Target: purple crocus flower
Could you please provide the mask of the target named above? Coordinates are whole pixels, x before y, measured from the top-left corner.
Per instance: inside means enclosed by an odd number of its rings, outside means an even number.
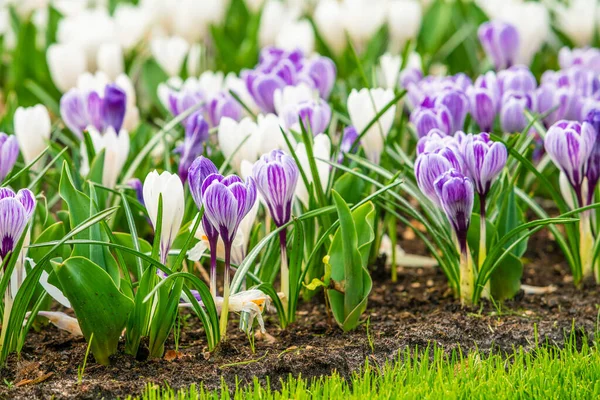
[[[126,110],[126,92],[114,84],[108,84],[105,88],[101,111],[102,112],[103,130],[109,127],[114,127],[115,132],[119,132],[123,124]]]
[[[506,70],[503,70],[498,73],[498,82],[501,93],[503,94],[509,91],[515,91],[529,93],[533,91],[537,87],[537,83],[535,77],[527,67],[520,65],[515,65]]]
[[[294,159],[282,151],[278,149],[262,156],[255,164],[253,168],[252,175],[259,191],[267,204],[272,217],[277,226],[282,226],[290,220],[291,216],[291,208],[294,196],[296,186],[299,175],[299,171]]]
[[[470,223],[474,200],[474,191],[473,184],[470,179],[457,170],[452,169],[443,173],[434,183],[435,191],[441,205],[457,236],[462,253],[467,252],[467,234]]]
[[[469,111],[469,100],[465,93],[461,90],[455,89],[445,89],[436,96],[435,101],[435,107],[446,106],[452,117],[452,124],[451,131],[452,133],[463,129],[464,123],[466,116]]]
[[[508,91],[503,95],[500,113],[500,123],[503,131],[512,133],[515,132],[520,132],[527,127],[528,123],[527,119],[525,115],[525,110],[533,110],[535,104],[533,96],[519,91]]]
[[[513,25],[498,21],[490,21],[482,24],[478,30],[478,37],[487,56],[491,59],[495,66],[496,70],[504,69],[513,65],[518,54],[519,46],[519,35],[517,30]]]
[[[218,126],[221,118],[226,117],[230,118],[236,121],[240,120],[242,116],[242,107],[229,93],[221,92],[211,99],[208,105],[207,113],[209,122],[212,127]]]
[[[60,114],[66,126],[79,138],[83,138],[83,131],[86,129],[90,122],[87,112],[87,102],[85,94],[80,89],[75,88],[71,89],[62,96],[60,102]]]
[[[451,113],[446,106],[440,104],[436,106],[435,102],[430,98],[426,98],[422,103],[420,107],[415,108],[411,113],[410,120],[414,125],[417,133],[420,137],[427,135],[429,131],[436,128],[447,134],[452,134],[453,122]]]
[[[503,143],[490,141],[489,133],[483,132],[477,135],[468,134],[463,142],[463,154],[465,169],[465,174],[474,182],[475,188],[480,197],[485,198],[491,187],[492,182],[500,173],[506,164],[507,158],[507,149]]]
[[[582,191],[582,184],[586,173],[585,168],[592,153],[596,140],[596,132],[592,124],[587,122],[581,123],[574,121],[561,120],[554,124],[547,132],[544,142],[544,146],[547,153],[556,166],[564,172],[575,192],[580,206],[585,206]]]
[[[308,101],[303,101],[299,103],[286,105],[282,111],[282,116],[285,124],[288,129],[295,129],[299,131],[299,120],[301,120],[305,128],[310,130],[313,135],[324,133],[329,124],[331,117],[331,109],[327,102],[323,100],[310,100]]]
[[[13,168],[19,154],[19,146],[15,135],[7,135],[6,133],[0,132],[0,182],[3,181]]]
[[[306,61],[302,68],[301,73],[310,79],[313,87],[317,89],[321,98],[328,99],[334,85],[336,77],[336,67],[332,60],[326,57],[321,56],[317,56]]]
[[[354,143],[358,137],[358,133],[355,127],[351,125],[345,128],[343,134],[340,144],[339,148],[338,163],[342,163],[345,157],[345,154],[349,152],[354,152],[358,149],[356,145],[354,149],[352,147]]]
[[[175,150],[181,155],[178,171],[178,173],[183,182],[185,183],[188,177],[188,171],[193,161],[203,152],[203,144],[209,139],[209,127],[203,116],[198,111],[188,118],[185,127],[185,135],[183,144]]]
[[[271,113],[275,112],[274,99],[274,94],[276,90],[281,89],[287,85],[284,80],[278,76],[274,75],[269,75],[258,72],[251,71],[241,75],[244,80],[248,91],[253,98],[259,108],[266,113]]]
[[[193,199],[199,209],[203,208],[202,191],[202,185],[207,177],[218,173],[218,169],[210,159],[200,156],[193,161],[188,171],[188,182]],[[217,229],[212,225],[205,212],[202,218],[203,229],[209,244],[211,269],[210,270],[210,288],[212,296],[216,296],[216,280],[218,233]]]
[[[496,115],[497,105],[499,103],[499,99],[495,97],[491,90],[483,88],[473,88],[469,90],[470,112],[472,117],[483,131],[492,131],[493,126]]]
[[[418,156],[415,165],[415,175],[419,189],[437,206],[441,205],[434,186],[435,181],[445,172],[451,169],[456,169],[461,170],[463,166],[462,157],[450,147],[444,147],[434,152],[425,152]]]
[[[587,192],[588,196],[587,203],[591,204],[594,196],[594,192],[600,177],[600,108],[589,111],[585,121],[595,129],[596,137],[594,144],[593,149],[587,163],[586,170],[586,175],[588,182],[588,188]]]
[[[570,110],[575,99],[573,90],[568,87],[557,87],[549,82],[541,85],[535,92],[536,98],[536,106],[538,114],[544,114],[548,113],[543,119],[544,124],[547,128],[560,120],[567,118]]]
[[[3,261],[7,255],[14,250],[15,246],[20,239],[27,225],[35,210],[36,202],[34,195],[30,190],[26,189],[19,190],[16,194],[9,188],[0,188],[0,257]]]
[[[141,205],[145,206],[145,203],[143,195],[143,186],[141,180],[137,178],[131,178],[127,183],[127,185],[135,191],[136,197],[136,198]]]

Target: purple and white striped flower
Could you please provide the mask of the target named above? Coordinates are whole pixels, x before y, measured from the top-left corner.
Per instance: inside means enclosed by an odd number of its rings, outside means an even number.
[[[10,135],[10,136],[3,132],[0,132],[0,182],[3,181],[13,168],[19,154],[19,147],[17,139],[15,135]]]
[[[461,156],[454,150],[450,147],[444,147],[432,152],[423,153],[417,157],[415,164],[415,174],[418,186],[422,193],[426,195],[433,203],[440,207],[441,203],[435,189],[434,183],[442,174],[449,170],[454,169],[461,171],[463,167],[464,163]]]
[[[582,185],[585,175],[585,168],[595,145],[596,137],[596,133],[594,127],[588,122],[581,123],[574,121],[563,120],[554,124],[547,132],[544,142],[544,146],[547,153],[556,166],[562,170],[576,193],[580,206],[584,206],[583,200]]]
[[[600,108],[589,111],[585,121],[595,129],[596,137],[594,144],[593,149],[587,163],[586,170],[586,175],[588,183],[587,195],[588,195],[587,203],[591,205],[594,195],[595,189],[600,178]]]
[[[305,101],[295,104],[289,104],[285,106],[282,112],[282,117],[287,128],[300,132],[299,120],[301,120],[303,125],[308,131],[309,127],[314,137],[315,136],[320,133],[324,133],[328,126],[331,118],[331,109],[326,101],[320,99],[318,100],[311,100]]]
[[[497,76],[498,78],[498,82],[501,93],[503,94],[509,91],[515,91],[529,93],[536,89],[537,85],[536,79],[530,70],[526,67],[522,65],[516,65],[504,70],[500,71]]]
[[[464,123],[466,116],[469,111],[469,100],[465,93],[461,90],[455,89],[445,89],[435,96],[435,107],[446,106],[452,117],[452,122],[451,133],[458,131],[463,129]]]
[[[563,86],[559,87],[550,83],[544,83],[535,91],[536,99],[536,104],[537,112],[542,115],[548,113],[543,119],[544,125],[549,127],[558,121],[569,117],[569,113],[575,100],[575,93],[571,88]]]
[[[189,117],[185,126],[185,135],[183,144],[174,151],[181,155],[178,171],[181,180],[185,183],[188,177],[188,170],[195,159],[202,153],[204,143],[209,139],[209,126],[202,115],[198,111]]]
[[[220,92],[210,100],[207,110],[207,114],[210,125],[214,127],[219,125],[221,118],[226,117],[233,119],[237,121],[241,119],[243,111],[241,106],[230,93]]]
[[[504,69],[513,65],[517,57],[519,50],[519,35],[517,30],[513,25],[498,21],[490,21],[482,24],[478,30],[478,36],[487,56],[491,59],[495,66],[496,70]]]
[[[445,105],[436,105],[434,101],[430,98],[426,98],[420,106],[416,108],[411,112],[410,119],[414,126],[419,137],[425,136],[433,129],[439,129],[446,134],[452,134],[452,131],[454,124],[451,113]]]
[[[564,47],[560,49],[558,56],[559,60],[559,64],[562,69],[565,69],[576,66],[582,66],[595,72],[600,73],[600,49],[592,47],[571,49],[567,47]]]
[[[281,150],[275,150],[262,156],[254,165],[252,173],[258,189],[267,204],[272,217],[277,226],[281,226],[290,221],[291,215],[291,209],[299,173],[298,167],[293,158],[286,154]]]
[[[27,189],[20,190],[16,193],[8,188],[0,188],[0,259],[4,260],[7,255],[14,250],[35,210],[36,202],[35,197],[31,191]]]
[[[334,85],[336,77],[336,67],[332,60],[326,57],[320,56],[316,56],[305,61],[300,74],[310,79],[312,84],[311,86],[318,90],[320,97],[324,99],[328,99]]]
[[[473,184],[470,179],[457,170],[452,169],[443,173],[434,183],[435,190],[442,208],[451,224],[457,236],[462,253],[466,252],[467,247],[467,234],[470,223],[474,200],[474,189]]]
[[[500,173],[506,164],[507,158],[507,149],[503,143],[491,141],[488,133],[483,132],[477,135],[468,134],[463,142],[463,156],[465,168],[464,172],[473,181],[476,190],[480,197],[485,198],[491,187],[492,183]]]
[[[516,91],[509,91],[503,94],[500,113],[500,122],[502,130],[509,133],[520,132],[527,127],[528,123],[527,119],[525,115],[525,110],[535,110],[535,100],[532,94]]]

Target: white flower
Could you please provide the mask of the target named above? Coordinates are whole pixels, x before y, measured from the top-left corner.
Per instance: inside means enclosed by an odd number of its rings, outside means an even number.
[[[14,115],[14,131],[22,153],[24,160],[28,164],[37,158],[45,149],[51,133],[51,123],[49,114],[45,106],[39,104],[29,108],[18,107]],[[40,163],[36,163],[34,169],[38,167]]]
[[[382,26],[384,24],[387,10],[385,6],[386,0],[345,0],[342,4],[342,19],[347,32],[358,51],[363,51],[368,43]]]
[[[97,55],[97,69],[104,72],[112,80],[116,79],[118,75],[122,74],[124,71],[124,66],[123,53],[120,45],[116,43],[104,43],[99,47]]]
[[[143,40],[148,33],[151,21],[151,16],[145,8],[136,6],[129,4],[118,4],[114,13],[114,19],[119,42],[124,50],[128,51],[132,49]]]
[[[123,124],[123,128],[129,132],[133,131],[139,124],[139,112],[138,108],[136,104],[136,95],[134,87],[128,75],[121,74],[115,79],[114,83],[118,86],[125,91],[127,104]]]
[[[158,220],[158,214],[159,196],[162,195],[162,222],[160,242],[161,250],[161,256],[164,264],[166,259],[168,252],[180,229],[183,218],[185,205],[183,184],[180,178],[176,174],[172,174],[166,171],[160,174],[155,170],[147,175],[143,185],[143,196],[145,205],[152,223],[155,228]]]
[[[75,87],[79,76],[87,70],[87,63],[85,54],[79,45],[54,43],[48,47],[46,57],[50,74],[55,85],[60,91],[65,92],[74,87]]]
[[[334,54],[339,55],[343,52],[346,47],[347,43],[346,35],[344,25],[342,18],[342,10],[340,4],[337,0],[323,0],[318,3],[313,16],[315,24],[321,36],[329,48]]]
[[[194,43],[190,48],[187,58],[186,65],[186,69],[188,76],[196,76],[200,73],[201,63],[202,52],[202,48],[199,43]]]
[[[258,133],[260,136],[260,141],[258,151],[259,157],[264,154],[269,152],[275,149],[288,150],[288,146],[284,137],[284,132],[282,132],[282,124],[279,118],[274,114],[259,114],[257,119]],[[287,135],[291,143],[294,145],[295,141],[291,135]]]
[[[225,78],[224,86],[226,90],[234,92],[247,108],[251,110],[256,115],[260,110],[256,104],[253,98],[250,94],[246,86],[245,82],[234,73],[229,73]],[[247,112],[244,108],[244,112],[247,113]]]
[[[348,98],[347,107],[351,121],[357,132],[361,133],[382,109],[394,98],[394,94],[392,90],[379,88],[375,89],[368,89],[364,88],[359,91],[353,89]],[[391,128],[395,116],[396,105],[393,105],[371,126],[361,140],[362,145],[368,158],[371,162],[378,163],[384,146],[384,140]]]
[[[241,164],[242,160],[247,160],[254,163],[260,156],[259,152],[261,141],[261,136],[259,133],[257,124],[249,118],[244,118],[239,122],[227,117],[223,117],[220,121],[217,134],[219,146],[225,158],[230,160],[230,165],[236,172],[240,173]]]
[[[328,163],[316,159],[329,160],[331,155],[331,142],[328,136],[324,134],[319,134],[314,137],[313,148],[313,154],[316,161],[317,172],[322,186],[322,190],[326,190],[327,188],[331,167]],[[310,169],[310,166],[304,143],[299,143],[296,147],[295,151],[300,164],[299,166],[305,173],[309,184],[315,182]],[[303,179],[298,179],[295,194],[307,209],[309,205],[309,193]]]
[[[224,80],[224,76],[223,72],[219,71],[204,71],[198,79],[198,87],[207,97],[211,97],[216,95],[223,90],[223,86]]]
[[[117,180],[128,158],[130,146],[130,140],[127,130],[121,129],[118,135],[112,127],[107,128],[104,132],[100,132],[93,126],[88,126],[87,130],[90,135],[96,154],[104,150],[104,156],[103,177],[102,184],[110,189],[116,186]],[[89,161],[87,158],[87,152],[85,147],[85,143],[81,143],[81,152],[83,160],[81,171],[83,176],[89,174]]]
[[[379,60],[378,76],[378,81],[381,86],[387,89],[393,89],[397,87],[399,82],[399,77],[400,69],[402,61],[401,57],[397,55],[393,55],[389,53],[385,53],[385,54],[381,56]]]
[[[299,103],[304,101],[315,100],[318,98],[317,91],[311,88],[306,83],[300,83],[299,85],[293,86],[286,86],[282,89],[276,89],[274,93],[274,106],[278,115],[281,115],[286,106]]]
[[[156,38],[151,41],[150,45],[152,54],[159,65],[169,76],[177,76],[180,72],[187,53],[189,49],[189,45],[187,41],[181,37],[177,36],[165,38]]]
[[[421,5],[418,1],[412,0],[390,0],[388,7],[387,18],[390,40],[389,49],[394,53],[400,52],[405,43],[409,40],[417,37],[421,25],[422,13]]]
[[[562,31],[578,46],[582,47],[590,45],[593,39],[594,31],[600,24],[600,7],[597,0],[571,0],[568,7],[558,2],[554,8],[554,13],[558,27]]]
[[[270,45],[274,45],[278,34],[283,27],[297,20],[299,16],[299,13],[297,9],[292,7],[287,7],[283,2],[275,0],[268,0],[265,4],[262,12],[261,17],[258,35],[261,48]]]
[[[315,44],[315,40],[313,28],[309,21],[304,19],[299,21],[294,21],[284,25],[278,33],[275,41],[276,46],[284,49],[290,51],[297,49],[300,49],[305,55],[309,55],[313,53]]]
[[[259,12],[265,2],[265,0],[244,0],[245,4],[249,11],[255,14]]]

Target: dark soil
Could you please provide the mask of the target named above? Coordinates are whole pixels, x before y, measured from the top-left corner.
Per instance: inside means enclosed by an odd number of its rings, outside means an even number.
[[[463,351],[476,348],[484,352],[510,353],[516,347],[530,348],[534,346],[537,332],[539,341],[560,347],[573,327],[591,340],[596,328],[600,291],[596,285],[590,283],[580,290],[573,287],[565,260],[545,231],[531,238],[523,280],[526,284],[543,286],[552,284],[558,288],[557,292],[540,295],[520,295],[498,307],[488,303],[477,309],[462,309],[449,292],[445,277],[438,269],[403,268],[398,271],[398,282],[390,283],[389,272],[374,272],[374,288],[368,305],[369,329],[365,324],[353,332],[344,333],[329,319],[322,299],[316,298],[310,303],[301,304],[296,324],[284,331],[278,328],[275,315],[267,317],[268,338],[257,338],[254,354],[245,335],[236,330],[237,321],[231,321],[229,341],[215,354],[208,354],[202,329],[194,316],[189,317],[181,338],[180,357],[170,361],[159,359],[139,361],[122,353],[115,357],[111,366],[104,367],[89,361],[81,386],[77,382],[77,368],[83,361],[86,345],[82,338],[75,339],[51,326],[29,336],[20,358],[13,356],[0,374],[0,398],[112,398],[140,393],[148,382],[179,388],[200,382],[207,388],[219,388],[222,378],[231,388],[238,379],[241,386],[257,377],[264,383],[268,376],[272,387],[276,389],[290,374],[307,378],[331,374],[334,370],[346,377],[364,365],[365,360],[380,365],[394,358],[405,349],[437,344],[449,352],[460,347]],[[409,252],[422,252],[420,246],[407,235],[402,246]],[[22,386],[9,388],[5,382]],[[244,364],[234,364],[251,360],[259,361]],[[172,350],[174,345],[171,340],[168,345]]]

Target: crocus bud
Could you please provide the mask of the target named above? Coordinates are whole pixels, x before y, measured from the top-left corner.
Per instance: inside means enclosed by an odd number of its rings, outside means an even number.
[[[498,83],[502,94],[503,94],[509,91],[518,91],[526,93],[532,92],[537,87],[537,83],[535,77],[527,67],[520,65],[509,67],[509,69],[498,72]]]
[[[4,260],[7,255],[14,250],[35,210],[36,202],[35,197],[29,189],[23,189],[15,194],[10,188],[0,188],[0,259]]]
[[[203,152],[203,144],[209,139],[209,128],[208,124],[200,113],[197,112],[187,119],[185,130],[185,135],[183,144],[177,149],[181,156],[178,171],[178,173],[183,182],[185,183],[188,177],[188,171],[193,161]]]
[[[596,136],[593,149],[586,166],[586,175],[588,182],[588,204],[591,204],[594,196],[594,191],[600,177],[600,108],[589,111],[585,122],[586,122],[594,128]]]
[[[129,154],[130,144],[129,135],[124,129],[117,133],[112,126],[107,127],[104,131],[98,131],[95,127],[90,125],[87,129],[90,135],[96,153],[105,150],[102,184],[109,188],[114,188],[125,164]],[[85,145],[82,141],[82,147],[81,151],[84,158],[84,162],[88,162],[86,154]]]
[[[62,96],[60,102],[60,114],[65,124],[78,138],[83,139],[83,132],[87,127],[89,123],[89,119],[87,113],[87,100],[85,94],[80,89],[75,88],[71,89]]]
[[[385,53],[379,58],[378,77],[378,81],[381,86],[387,89],[393,89],[397,87],[399,83],[399,78],[400,70],[402,63],[401,57],[397,55],[393,55],[389,53]]]
[[[474,199],[474,189],[471,180],[458,171],[452,169],[442,174],[434,183],[436,193],[439,199],[440,204],[452,226],[456,234],[463,253],[466,249],[466,238],[470,223]]]
[[[273,150],[272,152],[264,155],[254,164],[252,175],[256,183],[257,188],[267,204],[271,215],[276,225],[281,226],[288,222],[291,217],[291,209],[297,182],[299,175],[299,171],[294,159],[286,154],[281,150]]]
[[[179,75],[187,53],[189,49],[189,45],[186,40],[178,36],[166,38],[156,38],[152,40],[150,45],[152,54],[155,59],[161,68],[171,77]]]
[[[296,20],[282,26],[275,39],[275,44],[279,47],[286,50],[290,50],[300,49],[306,54],[310,54],[314,51],[315,43],[314,31],[309,21],[305,19],[301,20]]]
[[[244,118],[239,122],[227,117],[223,117],[220,122],[217,135],[219,146],[225,158],[230,160],[230,164],[235,171],[242,171],[240,170],[242,160],[247,160],[253,162],[258,159],[261,140],[257,124],[251,118]]]
[[[78,77],[87,70],[87,63],[85,53],[78,45],[69,43],[62,44],[60,43],[54,43],[49,46],[46,54],[49,71],[55,85],[60,91],[65,92],[70,89],[76,87],[77,83]]]
[[[236,235],[239,226],[242,220],[254,205],[257,195],[255,181],[249,177],[245,183],[242,179],[235,175],[224,177],[218,174],[212,174],[205,179],[201,189],[202,199],[205,209],[205,214],[212,225],[216,228],[220,235],[226,246],[231,246]]]
[[[51,124],[49,115],[47,110],[43,105],[39,104],[28,108],[18,107],[14,115],[14,131],[25,161],[28,164],[38,157],[45,149],[51,133]]]
[[[454,123],[450,112],[447,107],[441,104],[437,105],[430,98],[426,98],[420,106],[416,108],[411,112],[410,119],[414,126],[419,137],[422,137],[428,134],[431,129],[438,129],[447,134],[452,134]]]
[[[137,178],[132,178],[127,182],[127,186],[134,190],[136,197],[136,198],[140,204],[145,206],[143,195],[143,186],[141,180]]]
[[[0,132],[0,182],[4,180],[6,176],[10,173],[18,157],[19,153],[19,146],[16,137],[13,135],[10,136],[3,132]]]
[[[166,263],[169,250],[179,231],[182,223],[185,206],[183,185],[181,180],[176,174],[172,174],[166,171],[160,174],[156,170],[148,174],[144,182],[143,192],[145,205],[152,223],[155,229],[157,228],[159,199],[162,195],[162,221],[160,241],[160,252],[162,264]]]
[[[537,112],[542,115],[547,114],[543,119],[545,126],[548,127],[560,120],[567,118],[570,109],[575,99],[574,100],[575,93],[570,87],[558,87],[550,83],[540,85],[541,86],[535,91],[536,99]]]
[[[527,119],[525,115],[525,110],[534,110],[534,99],[531,95],[516,91],[510,91],[503,94],[500,115],[500,122],[503,131],[512,133],[516,132],[520,132],[527,127],[528,123]]]
[[[346,153],[351,152],[356,152],[358,145],[353,149],[352,147],[358,137],[358,133],[354,126],[349,126],[344,129],[342,138],[340,144],[339,148],[338,163],[342,163],[344,159]]]
[[[249,72],[244,77],[248,91],[252,96],[255,102],[262,111],[267,113],[271,113],[275,111],[274,101],[273,97],[276,90],[281,89],[287,85],[284,80],[278,76],[256,72]]]
[[[495,97],[492,91],[484,88],[476,88],[474,87],[469,90],[470,108],[471,115],[483,131],[491,131],[495,120],[497,106],[499,99]]]
[[[600,49],[592,47],[580,49],[571,49],[567,47],[562,47],[558,54],[559,64],[562,69],[567,69],[574,66],[580,66],[600,73]]]
[[[463,142],[463,155],[466,175],[473,181],[477,192],[480,196],[485,196],[489,192],[492,183],[500,173],[506,164],[507,158],[507,149],[503,143],[491,141],[488,133],[481,133],[477,135],[468,134]]]
[[[125,92],[121,88],[114,84],[110,84],[105,87],[101,111],[102,112],[103,128],[112,127],[116,132],[120,131],[125,117],[127,101]]]
[[[337,55],[341,55],[347,45],[347,41],[343,21],[341,16],[342,12],[341,5],[337,0],[322,0],[317,3],[313,16],[316,27],[321,37],[332,52]]]
[[[305,128],[314,135],[321,133],[324,133],[329,124],[331,117],[331,109],[327,102],[322,100],[316,101],[311,100],[295,104],[291,104],[285,107],[283,111],[283,119],[287,128],[300,132],[299,120],[301,120]]]
[[[519,35],[517,30],[513,25],[498,21],[484,22],[479,28],[478,33],[479,39],[485,51],[487,56],[491,59],[495,66],[496,70],[504,69],[513,65],[519,52]]]
[[[368,89],[364,88],[359,91],[352,90],[348,98],[347,105],[349,115],[353,125],[358,132],[362,132],[381,110],[389,104],[394,98],[394,94],[392,90],[379,88],[373,89]],[[396,105],[394,104],[369,128],[362,138],[362,145],[368,159],[374,163],[378,163],[383,150],[385,137],[388,135],[393,123],[396,110]]]
[[[463,91],[455,89],[446,89],[437,94],[435,101],[436,107],[442,106],[446,106],[452,117],[452,123],[451,132],[455,132],[463,129],[465,119],[469,109],[469,99]]]
[[[441,153],[424,153],[418,156],[415,165],[415,175],[419,189],[437,206],[441,206],[434,184],[441,175],[455,166],[460,164],[460,156],[448,148]]]
[[[407,41],[415,39],[421,27],[422,13],[422,7],[419,1],[411,0],[393,0],[388,2],[387,23],[390,39],[389,49],[393,52],[400,52]]]
[[[557,122],[548,130],[544,139],[544,147],[547,153],[557,167],[563,171],[577,194],[581,195],[582,184],[585,172],[585,167],[592,152],[596,139],[596,133],[594,127],[590,124],[586,122],[582,124],[578,122],[562,120]],[[584,205],[581,200],[580,206]]]

